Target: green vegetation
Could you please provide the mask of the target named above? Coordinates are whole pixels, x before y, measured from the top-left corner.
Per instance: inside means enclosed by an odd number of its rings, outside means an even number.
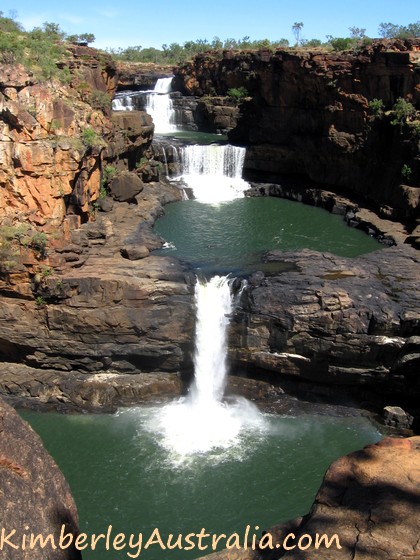
[[[409,102],[402,98],[399,98],[392,108],[393,118],[391,121],[391,125],[397,125],[401,127],[405,125],[407,121],[414,120],[416,114],[416,110],[412,103]]]
[[[15,242],[18,240],[17,234],[17,230],[14,228],[6,226],[0,226],[0,274],[6,273],[17,264],[17,258],[19,254],[19,243]]]
[[[379,25],[378,32],[380,37],[392,39],[391,38],[409,39],[416,37],[420,37],[420,21],[416,21],[418,22],[408,24],[407,26],[397,25],[390,23],[382,23]]]
[[[110,182],[112,179],[118,172],[117,168],[109,164],[103,168],[102,175],[101,185],[99,193],[99,198],[103,199],[107,197],[108,192],[107,187]]]
[[[348,50],[356,46],[358,40],[353,38],[339,38],[341,37],[335,38],[331,36],[327,36],[330,37],[329,42],[334,51],[338,52]]]
[[[369,107],[372,112],[374,116],[379,117],[383,116],[385,106],[383,101],[381,99],[373,98],[369,103]]]
[[[77,34],[72,35],[68,35],[66,38],[67,41],[78,45],[88,45],[89,43],[93,43],[95,40],[95,36],[91,33],[82,33],[84,34],[75,35]]]
[[[125,49],[107,49],[108,53],[112,55],[115,59],[133,62],[151,62],[159,64],[178,64],[188,61],[198,54],[210,51],[276,49],[289,47],[289,41],[283,38],[276,41],[271,41],[267,39],[257,40],[251,40],[248,35],[239,40],[231,38],[223,40],[215,36],[211,42],[206,39],[189,40],[182,44],[174,43],[168,45],[164,44],[161,49],[139,46],[131,46]],[[366,29],[354,26],[349,27],[349,37],[334,37],[328,34],[324,42],[316,38],[308,40],[302,36],[304,22],[295,22],[292,27],[292,31],[295,38],[295,47],[310,48],[324,48],[329,50],[340,51],[359,48],[370,43],[371,39],[366,36]],[[420,35],[420,21],[403,26],[387,23],[381,23],[378,32],[380,37],[389,38],[408,38]]]
[[[39,260],[45,259],[47,255],[47,237],[45,233],[32,230],[28,224],[19,224],[15,226],[8,226],[6,225],[0,226],[0,273],[6,273],[18,265],[19,261],[21,247],[30,248]]]
[[[404,164],[401,170],[401,173],[402,177],[409,181],[412,175],[412,170],[410,166],[406,164]]]
[[[0,63],[15,64],[20,63],[32,71],[38,79],[49,79],[56,78],[66,84],[70,79],[70,73],[67,67],[59,63],[64,59],[66,52],[66,47],[64,42],[67,38],[66,33],[60,29],[58,23],[46,22],[40,27],[36,27],[30,31],[25,31],[22,25],[12,17],[7,17],[0,10]],[[88,36],[92,34],[83,34]]]
[[[105,92],[99,90],[95,90],[90,93],[89,100],[90,105],[94,108],[102,111],[105,113],[109,113],[111,109],[112,103],[111,97]]]
[[[141,157],[141,158],[138,163],[137,161],[135,168],[140,169],[148,165],[149,161],[146,157]]]
[[[238,88],[232,88],[227,91],[227,95],[230,97],[235,99],[239,101],[240,100],[248,96],[249,95],[247,89],[242,86]]]
[[[43,296],[37,296],[35,300],[36,305],[39,307],[43,307],[46,303],[46,302]]]
[[[259,40],[251,40],[249,36],[246,36],[238,40],[231,38],[222,40],[218,37],[214,37],[213,41],[203,40],[187,41],[181,45],[177,43],[172,43],[169,45],[164,44],[161,49],[151,48],[144,48],[140,46],[134,46],[123,49],[107,49],[107,52],[112,55],[114,59],[132,62],[151,62],[159,64],[177,64],[185,62],[191,59],[198,54],[209,51],[238,50],[249,50],[287,48],[289,45],[289,41],[283,38],[276,41],[271,41],[267,39]]]
[[[106,145],[105,141],[96,133],[94,129],[88,127],[83,130],[81,135],[81,139],[83,144],[86,148],[98,148],[105,147]]]
[[[30,241],[30,246],[36,254],[39,259],[45,259],[47,255],[46,249],[47,247],[47,237],[45,233],[41,232],[36,232],[32,237]]]

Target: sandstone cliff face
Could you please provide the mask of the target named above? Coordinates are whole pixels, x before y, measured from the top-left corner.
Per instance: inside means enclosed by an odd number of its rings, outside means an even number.
[[[420,277],[420,261],[415,248],[390,248],[354,259],[346,259],[309,251],[294,253],[271,252],[266,258],[272,270],[265,274],[260,272],[253,275],[242,299],[242,311],[238,310],[233,321],[230,342],[230,356],[240,369],[246,369],[251,377],[262,371],[274,383],[288,390],[308,391],[308,383],[314,383],[309,392],[331,397],[344,396],[348,401],[352,397],[379,404],[403,404],[410,407],[419,422],[419,409],[420,387],[417,373],[420,362],[420,302],[418,294],[418,285]]]
[[[236,128],[230,134],[230,139],[235,143],[248,146],[245,167],[248,174],[256,173],[280,180],[281,176],[288,175],[350,192],[375,204],[377,210],[388,216],[398,219],[414,219],[419,208],[420,173],[417,138],[405,137],[400,128],[389,124],[389,120],[374,117],[368,103],[375,98],[382,100],[389,110],[399,97],[406,98],[420,108],[420,90],[419,43],[402,43],[380,42],[357,54],[337,54],[279,51],[273,54],[267,51],[238,53],[225,51],[222,58],[208,54],[197,56],[193,62],[176,69],[175,88],[187,95],[208,95],[215,91],[225,96],[229,88],[245,87],[252,99],[243,104],[241,117]],[[409,181],[401,176],[401,169],[405,163],[412,171]]]
[[[17,558],[24,560],[79,560],[82,554],[71,546],[65,550],[53,550],[48,544],[44,550],[38,546],[33,549],[22,550],[22,535],[41,534],[45,538],[51,534],[58,544],[61,527],[65,525],[65,532],[77,537],[78,531],[78,519],[77,510],[68,485],[54,461],[44,448],[38,435],[18,415],[15,411],[1,400],[0,405],[0,521],[6,535],[15,530],[10,539],[13,544],[19,546],[17,550],[2,541],[2,557],[11,560]]]
[[[153,130],[150,118],[143,113],[137,113],[128,123],[117,119],[110,121],[110,103],[117,84],[116,68],[107,56],[87,47],[73,47],[63,66],[67,66],[71,74],[70,84],[63,85],[57,81],[39,83],[21,66],[0,65],[0,213],[2,223],[11,224],[15,221],[25,221],[49,229],[60,227],[68,214],[77,217],[71,223],[71,229],[88,220],[94,204],[98,199],[105,159],[112,163],[117,160],[129,162],[134,167],[133,159],[139,158],[142,151],[151,141]]]

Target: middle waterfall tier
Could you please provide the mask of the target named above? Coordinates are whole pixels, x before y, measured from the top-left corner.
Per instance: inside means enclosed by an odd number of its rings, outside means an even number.
[[[242,174],[246,151],[245,148],[236,146],[211,144],[212,145],[193,145],[182,147],[180,151],[182,172],[182,179],[192,191],[195,198],[201,202],[210,203],[216,203],[243,197],[245,191],[249,188],[249,184],[242,179]]]

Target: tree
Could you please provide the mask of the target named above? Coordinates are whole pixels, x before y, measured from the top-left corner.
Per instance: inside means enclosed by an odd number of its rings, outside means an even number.
[[[294,34],[296,41],[296,45],[299,46],[301,41],[300,36],[301,31],[303,27],[303,22],[295,22],[292,27],[292,30]]]
[[[85,34],[81,34],[67,35],[66,40],[72,43],[82,45],[91,43],[95,41],[95,37],[93,34],[89,33],[83,33]]]
[[[363,39],[365,36],[366,38],[366,28],[350,27],[349,30],[351,34],[351,38],[354,39]]]
[[[396,25],[391,23],[381,23],[378,28],[379,37],[388,38],[396,37],[398,33],[399,28],[400,27]]]
[[[420,36],[420,21],[416,21],[418,22],[411,23],[406,26],[401,26],[390,23],[382,23],[379,25],[378,32],[381,37],[386,38],[411,38]]]
[[[45,34],[49,39],[56,40],[63,40],[66,34],[61,30],[59,24],[58,24],[51,22],[44,22],[42,28]]]

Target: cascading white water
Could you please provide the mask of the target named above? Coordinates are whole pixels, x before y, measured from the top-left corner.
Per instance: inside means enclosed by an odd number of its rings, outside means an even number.
[[[132,95],[124,94],[120,94],[115,97],[112,101],[112,110],[115,111],[130,111],[134,110]]]
[[[206,283],[197,282],[195,296],[197,322],[194,364],[195,368],[195,377],[188,396],[166,406],[162,410],[157,421],[151,428],[154,431],[158,430],[162,436],[161,443],[169,450],[182,457],[190,456],[197,453],[206,453],[213,449],[229,449],[240,444],[242,432],[248,429],[261,429],[264,425],[263,418],[255,406],[244,398],[236,397],[226,402],[222,400],[227,376],[226,353],[227,329],[233,304],[228,278],[216,276]]]
[[[146,94],[146,112],[151,115],[155,126],[155,132],[160,133],[173,132],[177,130],[175,123],[175,112],[173,108],[173,104],[169,94],[171,90],[172,77],[158,79],[153,91]]]
[[[241,178],[246,151],[245,148],[229,145],[222,145],[212,144],[210,145],[189,145],[181,148],[182,178],[189,188],[193,189],[194,197],[201,202],[210,203],[217,203],[245,196],[243,192],[249,188],[249,184]]]
[[[196,311],[196,331],[194,365],[195,378],[191,391],[192,401],[203,407],[211,406],[215,403],[219,403],[223,395],[227,371],[226,362],[226,345],[227,327],[229,323],[229,316],[232,310],[232,301],[228,278],[215,276],[207,284],[197,283],[195,295]]]

